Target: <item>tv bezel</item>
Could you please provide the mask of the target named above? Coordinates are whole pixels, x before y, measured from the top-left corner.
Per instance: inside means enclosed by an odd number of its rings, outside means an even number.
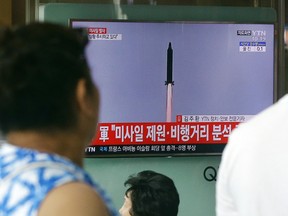
[[[273,40],[273,99],[273,103],[280,99],[278,98],[277,65],[277,53],[276,38],[275,34],[276,30],[275,27],[276,23],[270,22],[255,22],[251,21],[247,22],[235,21],[222,21],[216,20],[218,21],[213,20],[209,21],[193,20],[157,20],[127,19],[90,19],[74,18],[70,18],[68,22],[69,27],[73,28],[73,22],[125,22],[138,23],[136,22],[143,23],[178,23],[201,24],[257,24],[272,25],[274,30]],[[91,158],[130,158],[137,157],[135,158],[142,157],[180,157],[203,156],[221,156],[226,145],[227,144],[221,144],[217,145],[214,144],[209,146],[210,151],[205,152],[187,153],[180,153],[182,152],[172,153],[147,153],[142,154],[140,153],[131,153],[113,154],[115,153],[107,154],[98,154],[86,152],[84,157]],[[205,144],[201,146],[208,145]]]

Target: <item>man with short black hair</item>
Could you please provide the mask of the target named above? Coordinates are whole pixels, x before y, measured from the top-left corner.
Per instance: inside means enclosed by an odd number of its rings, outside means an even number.
[[[147,170],[138,173],[137,175],[131,176],[125,181],[124,185],[129,187],[125,193],[125,200],[123,205],[119,211],[122,216],[177,216],[179,203],[180,201],[178,192],[174,184],[173,180],[166,176],[162,174],[152,171]]]

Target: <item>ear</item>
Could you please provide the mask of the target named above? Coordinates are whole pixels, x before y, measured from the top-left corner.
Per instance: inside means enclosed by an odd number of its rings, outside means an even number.
[[[91,92],[93,93],[87,92],[86,81],[85,79],[80,79],[77,84],[76,89],[76,99],[78,103],[79,111],[81,112],[88,117],[95,117],[96,114],[97,116],[98,108],[98,93],[95,87],[95,91]]]

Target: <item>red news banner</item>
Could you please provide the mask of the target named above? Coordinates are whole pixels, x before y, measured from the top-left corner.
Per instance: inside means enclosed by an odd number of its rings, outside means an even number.
[[[182,144],[226,144],[231,131],[239,125],[240,121],[218,122],[184,122],[177,120],[180,122],[174,122],[168,123],[164,122],[126,123],[102,123],[98,124],[97,133],[90,146],[132,145],[136,145],[175,144],[173,145]]]

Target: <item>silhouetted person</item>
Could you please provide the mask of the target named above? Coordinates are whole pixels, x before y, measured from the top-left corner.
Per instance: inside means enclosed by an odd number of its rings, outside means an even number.
[[[66,215],[105,216],[118,214],[111,206],[111,201],[99,187],[82,168],[82,164],[85,146],[89,143],[95,133],[98,116],[98,110],[99,102],[97,89],[91,79],[89,69],[84,55],[87,38],[78,31],[54,24],[42,23],[35,23],[13,29],[2,29],[0,33],[0,129],[7,141],[1,146],[0,155],[0,216],[6,216],[21,215],[26,216],[45,215],[62,216]]]

